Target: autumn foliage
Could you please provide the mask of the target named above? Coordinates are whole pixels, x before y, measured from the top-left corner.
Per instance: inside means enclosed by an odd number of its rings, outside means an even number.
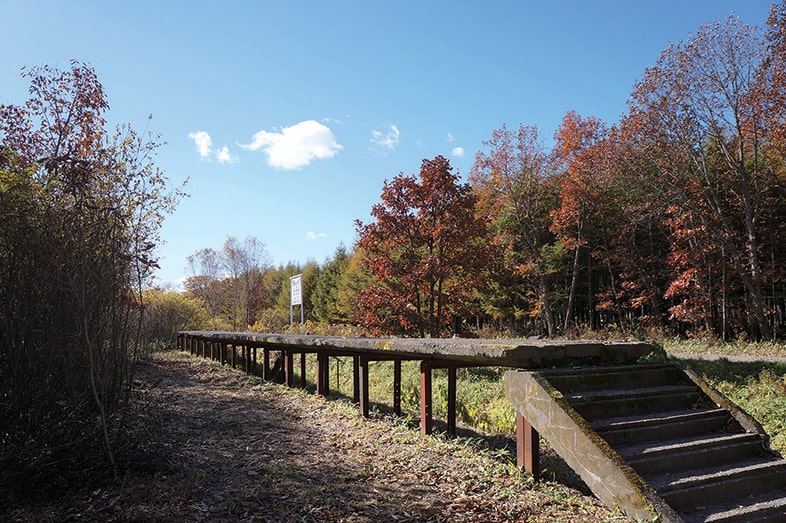
[[[452,279],[467,281],[468,270],[488,278],[469,303],[466,289],[459,290],[463,303],[477,305],[470,324],[493,324],[497,330],[517,334],[569,334],[588,329],[657,330],[682,334],[765,339],[783,334],[786,210],[784,190],[786,130],[786,7],[773,6],[765,32],[734,17],[702,27],[686,41],[670,45],[633,87],[629,112],[613,127],[594,117],[568,112],[554,136],[554,148],[546,150],[535,126],[496,129],[477,154],[470,179],[476,214],[487,223],[485,237],[465,235],[468,250],[454,249],[449,272],[433,272],[432,258],[424,255],[423,208],[427,207],[423,184],[402,175],[383,188],[382,203],[373,208],[374,223],[357,227],[374,283],[361,293],[362,322],[380,332],[435,335],[434,323],[446,325],[444,317],[429,308],[436,290]],[[470,255],[480,243],[497,252],[482,269]],[[472,311],[451,305],[452,315],[466,315]],[[420,176],[429,176],[427,162]]]
[[[423,160],[419,176],[400,175],[385,183],[380,202],[372,208],[373,222],[366,224],[355,222],[359,238],[357,246],[365,253],[365,264],[373,279],[371,284],[358,293],[358,320],[373,333],[390,333],[436,337],[448,332],[455,319],[472,315],[475,307],[473,292],[481,286],[488,250],[485,241],[485,223],[475,215],[475,198],[468,184],[460,184],[447,159],[439,155],[432,160]]]

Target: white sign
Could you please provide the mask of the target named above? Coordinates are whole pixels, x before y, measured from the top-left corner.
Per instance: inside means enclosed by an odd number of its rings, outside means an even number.
[[[290,284],[291,306],[298,305],[302,305],[302,289],[301,291],[302,273],[294,276],[290,277]]]

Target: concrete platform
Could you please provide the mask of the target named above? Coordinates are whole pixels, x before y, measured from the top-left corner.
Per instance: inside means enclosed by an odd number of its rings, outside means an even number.
[[[569,365],[576,362],[612,364],[621,364],[634,362],[654,349],[652,344],[639,342],[553,341],[534,339],[446,339],[339,337],[303,335],[287,335],[244,332],[187,331],[179,333],[188,337],[209,341],[240,345],[263,346],[273,350],[292,350],[311,353],[326,351],[333,351],[350,355],[364,355],[410,360],[445,360],[470,364],[474,366],[502,366],[518,368],[538,368]]]

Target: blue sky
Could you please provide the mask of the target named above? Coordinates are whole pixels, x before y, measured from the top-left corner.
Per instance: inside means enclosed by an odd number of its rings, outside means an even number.
[[[350,247],[355,239],[354,219],[368,220],[371,206],[378,201],[384,181],[401,173],[417,173],[422,159],[444,154],[463,177],[469,173],[475,153],[500,126],[538,125],[546,144],[568,110],[616,123],[624,111],[632,86],[669,43],[685,39],[703,24],[726,18],[733,11],[749,24],[764,25],[771,2],[763,0],[561,1],[291,1],[219,2],[140,0],[135,2],[0,0],[0,103],[24,103],[28,86],[19,76],[20,67],[48,64],[66,69],[73,58],[93,66],[110,98],[110,122],[128,122],[141,131],[147,126],[166,140],[156,161],[176,185],[188,177],[188,194],[162,228],[159,282],[176,282],[188,275],[186,257],[205,247],[220,249],[227,237],[255,236],[264,242],[273,264],[326,260],[341,242]]]

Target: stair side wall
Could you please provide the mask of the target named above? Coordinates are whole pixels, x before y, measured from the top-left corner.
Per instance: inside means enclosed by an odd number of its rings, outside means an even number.
[[[660,521],[666,523],[677,523],[683,521],[624,461],[588,424],[569,404],[562,394],[548,383],[547,379],[536,372],[518,371],[507,371],[504,377],[505,394],[521,415],[550,443],[552,447],[579,475],[596,496],[610,507],[618,507],[631,517],[646,521]]]

